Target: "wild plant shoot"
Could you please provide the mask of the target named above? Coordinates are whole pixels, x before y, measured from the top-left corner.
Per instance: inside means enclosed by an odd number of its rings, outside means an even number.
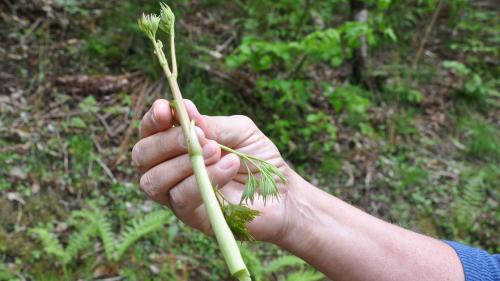
[[[261,196],[264,202],[269,199],[279,200],[279,192],[276,180],[287,182],[281,171],[271,164],[258,158],[234,150],[221,144],[223,150],[236,154],[241,158],[248,172],[247,184],[239,203],[234,204],[225,199],[216,186],[212,186],[208,173],[205,166],[201,147],[195,131],[195,122],[189,119],[177,80],[178,74],[175,47],[175,15],[167,4],[160,3],[161,9],[159,15],[153,14],[143,15],[138,21],[139,28],[152,42],[156,56],[164,72],[174,98],[174,107],[187,144],[192,165],[197,181],[198,186],[214,232],[225,260],[232,275],[240,280],[250,280],[250,275],[241,256],[235,237],[245,240],[252,240],[251,236],[245,228],[246,223],[250,222],[260,213],[245,206],[246,201],[253,202],[255,196]],[[164,51],[164,46],[169,49],[171,55],[170,64]],[[254,176],[254,172],[249,169],[254,166],[260,175],[258,179]],[[158,33],[159,28],[164,34]]]

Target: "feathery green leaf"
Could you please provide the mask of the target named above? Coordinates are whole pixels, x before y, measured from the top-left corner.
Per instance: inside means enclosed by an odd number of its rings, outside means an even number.
[[[132,221],[131,225],[127,226],[126,228],[120,236],[122,241],[116,246],[116,252],[115,259],[120,260],[131,245],[141,238],[150,233],[158,230],[167,223],[170,215],[167,211],[160,210],[162,211],[156,211],[148,214],[144,217],[140,219],[136,219]]]
[[[269,273],[276,272],[286,267],[298,266],[302,266],[306,265],[305,261],[295,256],[291,255],[287,255],[276,258],[272,261],[266,266],[263,269],[264,272]]]
[[[285,280],[288,281],[316,281],[321,279],[324,278],[324,275],[316,271],[312,270],[309,270],[305,271],[300,271],[292,273],[287,276]]]
[[[92,242],[91,238],[95,236],[97,232],[97,228],[92,224],[87,224],[79,231],[72,234],[69,238],[68,244],[65,250],[68,256],[68,262],[69,262],[75,259],[81,250],[88,249],[92,248]]]
[[[246,228],[246,224],[252,221],[256,216],[260,215],[259,211],[251,209],[243,205],[234,204],[228,203],[223,206],[222,210],[226,220],[231,230],[237,239],[244,241],[253,241],[254,239],[250,234]]]
[[[69,258],[67,254],[58,240],[53,234],[53,233],[43,228],[34,228],[30,232],[37,234],[39,239],[41,240],[44,247],[45,252],[53,255],[63,264],[67,263]]]
[[[265,204],[268,199],[271,198],[279,199],[279,189],[277,183],[278,180],[286,184],[287,180],[282,171],[272,164],[264,160],[235,150],[223,145],[220,145],[222,149],[235,154],[240,157],[240,158],[247,169],[248,177],[246,185],[241,198],[240,202],[245,202],[249,201],[253,203],[256,193],[261,197]],[[251,166],[256,167],[259,178],[257,179],[252,171]]]

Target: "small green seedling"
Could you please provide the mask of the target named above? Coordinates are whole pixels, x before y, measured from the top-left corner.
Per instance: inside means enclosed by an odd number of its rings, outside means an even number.
[[[161,3],[160,15],[151,14],[142,16],[138,21],[139,28],[153,43],[155,53],[167,79],[174,98],[173,105],[179,120],[187,145],[194,173],[197,180],[199,190],[206,208],[211,225],[220,248],[228,266],[230,273],[241,281],[246,280],[251,280],[250,275],[242,257],[234,236],[242,240],[253,240],[245,225],[261,213],[248,207],[243,204],[249,201],[253,203],[256,195],[261,197],[265,203],[270,198],[279,199],[279,191],[275,178],[286,183],[286,178],[278,168],[268,162],[221,145],[222,149],[235,154],[240,157],[248,172],[248,180],[239,204],[229,203],[218,190],[213,188],[205,166],[201,146],[196,136],[194,120],[190,122],[177,81],[178,74],[174,38],[174,28],[175,16],[168,5]],[[171,69],[163,49],[164,44],[157,36],[158,28],[166,33],[170,45],[171,61]],[[255,176],[251,169],[253,165],[256,169],[259,176]]]

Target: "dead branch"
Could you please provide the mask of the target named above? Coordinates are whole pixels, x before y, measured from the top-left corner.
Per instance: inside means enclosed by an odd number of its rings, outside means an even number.
[[[429,36],[434,26],[438,16],[442,8],[443,4],[443,0],[440,0],[437,5],[435,10],[432,16],[431,20],[427,26],[421,41],[420,42],[418,50],[412,63],[412,67],[415,68],[417,65],[423,52],[425,46],[427,42]]]

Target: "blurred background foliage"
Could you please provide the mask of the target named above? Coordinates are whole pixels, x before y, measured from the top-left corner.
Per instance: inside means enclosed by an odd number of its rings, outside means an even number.
[[[253,1],[186,0],[167,3],[175,10],[180,82],[184,95],[194,101],[202,113],[211,115],[248,114],[275,143],[291,165],[312,183],[384,220],[442,239],[456,240],[499,252],[500,201],[500,62],[499,58],[500,26],[496,1],[395,0],[355,0],[315,1],[311,0]],[[139,33],[135,20],[143,12],[157,11],[156,1],[38,0],[1,0],[0,7],[0,185],[0,280],[230,280],[213,239],[187,228],[167,210],[147,200],[138,189],[138,174],[130,163],[130,151],[137,138],[138,120],[156,98],[170,97],[147,39]],[[276,247],[260,243],[243,244],[243,253],[256,280],[322,280],[323,276]]]

